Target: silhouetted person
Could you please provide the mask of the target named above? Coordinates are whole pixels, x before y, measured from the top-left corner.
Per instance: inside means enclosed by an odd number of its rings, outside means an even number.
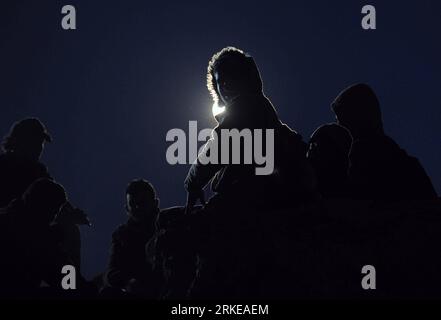
[[[264,94],[262,82],[259,72],[253,58],[242,51],[232,47],[228,47],[215,54],[209,62],[207,76],[207,85],[215,104],[221,105],[225,108],[223,112],[214,116],[219,124],[212,130],[216,133],[206,144],[198,159],[189,171],[184,184],[188,193],[187,207],[190,209],[199,199],[203,200],[203,189],[211,180],[212,190],[222,196],[234,198],[240,193],[241,202],[259,207],[263,204],[274,201],[269,200],[273,196],[282,202],[286,198],[281,195],[289,187],[290,203],[298,201],[303,197],[307,197],[314,191],[315,183],[312,171],[305,159],[306,145],[300,136],[280,121],[274,107]],[[242,141],[240,151],[242,156],[240,164],[231,164],[231,151],[229,164],[221,164],[221,133],[222,129],[251,129],[273,129],[275,134],[274,143],[274,170],[272,174],[257,176],[255,170],[258,166],[253,159],[253,164],[244,164],[243,157],[245,148]],[[202,160],[213,151],[217,151],[217,164],[209,163],[204,165]]]
[[[347,191],[346,187],[349,164],[349,153],[352,143],[352,139],[349,132],[344,128],[336,124],[327,124],[321,126],[315,130],[310,139],[309,144],[309,149],[307,153],[307,157],[316,173],[320,192],[324,197],[341,197],[347,195]]]
[[[8,136],[6,136],[2,144],[4,153],[0,154],[0,207],[5,207],[14,199],[20,198],[26,189],[36,180],[40,178],[50,178],[47,168],[39,160],[44,148],[45,142],[49,142],[52,140],[45,127],[38,119],[31,118],[25,119],[15,123],[12,127]]]
[[[86,214],[80,209],[73,207],[71,203],[67,201],[60,209],[56,216],[52,225],[53,232],[55,233],[60,245],[63,249],[68,254],[77,270],[81,271],[81,235],[79,226],[83,225],[92,226]]]
[[[29,118],[17,122],[13,125],[8,136],[5,137],[2,145],[4,153],[0,155],[0,208],[8,205],[12,200],[20,198],[26,189],[36,180],[42,178],[52,179],[45,165],[40,162],[40,158],[46,142],[51,142],[52,139],[45,127],[38,119],[33,118]],[[78,225],[89,223],[85,214],[79,210],[72,207],[68,204],[58,214],[53,226],[54,231],[58,234],[61,244],[73,259],[77,270],[80,270],[81,260],[81,240]]]
[[[348,173],[349,177],[349,186],[353,197],[363,199],[372,199],[384,201],[423,199],[433,199],[437,196],[429,177],[417,159],[408,155],[397,143],[384,133],[380,105],[376,95],[370,87],[365,84],[356,84],[344,90],[333,102],[332,108],[336,115],[339,124],[347,128],[353,137],[353,142],[349,156],[350,164]]]
[[[76,264],[64,249],[60,239],[52,224],[56,215],[67,202],[66,192],[62,186],[48,179],[38,179],[28,188],[20,199],[13,200],[8,207],[4,208],[0,215],[0,249],[2,260],[0,271],[1,295],[8,297],[28,297],[39,296],[42,292],[41,285],[48,286],[56,297],[58,291],[62,295],[61,281],[64,275],[61,273],[63,266]],[[84,288],[86,282],[77,269],[76,273],[77,289]]]
[[[157,285],[156,280],[153,275],[152,268],[147,260],[145,247],[149,239],[153,236],[155,228],[155,221],[159,212],[159,200],[153,187],[150,183],[144,180],[134,180],[128,186],[126,190],[126,208],[128,217],[128,221],[124,224],[118,227],[112,236],[112,241],[109,264],[105,275],[106,291],[111,294],[111,289],[126,291],[133,295],[153,298],[157,296]]]
[[[154,237],[150,240],[146,247],[146,251],[155,273],[160,281],[160,288],[159,299],[183,299],[187,298],[196,274],[197,258],[201,248],[206,241],[206,227],[204,224],[204,216],[199,215],[200,206],[194,207],[193,214],[185,214],[185,207],[174,207],[161,210],[156,223],[156,229]]]
[[[262,81],[257,67],[252,57],[247,55],[239,49],[228,47],[215,54],[209,62],[207,76],[207,85],[215,103],[224,107],[223,112],[214,116],[219,124],[213,129],[214,133],[189,171],[185,181],[185,187],[188,192],[187,207],[188,212],[199,199],[204,204],[204,188],[211,180],[211,186],[215,194],[208,202],[203,211],[209,216],[210,233],[204,253],[200,260],[203,261],[193,293],[198,298],[262,297],[260,285],[262,278],[268,274],[267,266],[271,259],[266,248],[267,244],[262,235],[266,226],[265,219],[271,219],[271,211],[277,208],[294,207],[311,200],[315,195],[315,177],[312,169],[306,159],[307,146],[302,140],[301,136],[282,123],[269,99],[264,95]],[[268,175],[256,175],[257,163],[245,164],[242,157],[240,164],[231,164],[231,149],[230,150],[230,164],[221,164],[221,152],[222,148],[221,133],[224,129],[274,130],[274,161],[274,171]],[[217,164],[204,164],[204,158],[211,156],[217,150]],[[232,150],[244,156],[245,146],[241,141],[240,150]],[[262,145],[265,151],[265,139]]]

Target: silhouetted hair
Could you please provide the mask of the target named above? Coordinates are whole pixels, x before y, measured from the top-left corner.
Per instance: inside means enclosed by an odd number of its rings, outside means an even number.
[[[254,61],[254,59],[243,51],[237,48],[229,46],[231,47],[226,47],[213,55],[209,62],[207,70],[207,87],[214,101],[219,101],[219,95],[214,74],[216,70],[223,69],[228,72],[243,78],[248,88],[252,90],[261,91],[262,89],[262,83],[258,68]]]
[[[46,128],[40,120],[36,118],[27,118],[14,123],[11,128],[9,133],[4,139],[2,143],[2,149],[7,152],[15,149],[18,143],[23,140],[38,137],[48,142],[52,142],[52,139],[48,132]]]
[[[343,154],[348,155],[351,147],[352,141],[351,135],[348,130],[341,126],[335,123],[330,123],[321,126],[315,130],[313,134],[311,135],[310,142],[323,141],[327,145],[337,149],[336,152]]]
[[[129,195],[139,194],[141,193],[148,194],[151,199],[155,199],[156,197],[156,193],[154,188],[152,184],[149,182],[143,179],[138,179],[131,181],[128,185],[126,189],[126,195],[131,194]]]

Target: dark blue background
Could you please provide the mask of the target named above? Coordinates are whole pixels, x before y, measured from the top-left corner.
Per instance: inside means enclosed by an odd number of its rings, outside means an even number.
[[[148,179],[156,186],[163,206],[183,204],[185,199],[183,182],[188,166],[169,166],[164,155],[169,144],[165,141],[166,132],[173,128],[187,129],[189,120],[197,120],[200,128],[212,127],[211,102],[205,84],[206,63],[213,53],[227,45],[238,46],[253,55],[261,69],[265,91],[277,108],[282,119],[307,138],[318,125],[334,120],[328,105],[341,89],[354,82],[367,82],[375,88],[381,100],[386,131],[412,154],[418,156],[432,178],[437,190],[441,193],[441,77],[441,44],[440,40],[441,6],[439,1],[297,1],[284,2],[268,1],[206,1],[199,3],[188,1],[100,1],[96,0],[34,1],[12,1],[0,3],[0,134],[6,134],[13,121],[29,116],[39,117],[47,126],[54,137],[54,143],[47,147],[43,158],[53,175],[67,188],[72,202],[88,212],[95,225],[93,229],[83,229],[83,269],[89,277],[104,269],[108,254],[111,233],[117,225],[124,221],[124,190],[128,181],[139,176]],[[366,4],[375,4],[377,11],[377,31],[364,31],[361,27],[361,7]],[[76,5],[78,31],[61,30],[61,7],[66,4]]]

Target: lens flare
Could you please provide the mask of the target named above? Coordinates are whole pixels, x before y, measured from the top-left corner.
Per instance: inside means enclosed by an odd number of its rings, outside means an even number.
[[[213,105],[212,110],[213,116],[215,117],[220,114],[222,114],[225,110],[225,106],[219,106],[219,105],[216,101]]]

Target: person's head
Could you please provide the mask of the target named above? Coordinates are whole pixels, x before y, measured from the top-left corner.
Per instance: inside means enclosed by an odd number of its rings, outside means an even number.
[[[332,109],[336,116],[338,123],[348,129],[353,137],[354,138],[358,138],[361,136],[367,136],[383,132],[383,127],[382,116],[379,101],[373,90],[367,84],[356,84],[349,87],[339,94],[332,104]]]
[[[156,193],[152,185],[148,181],[141,179],[131,181],[126,190],[126,208],[128,216],[132,219],[136,221],[143,221],[147,220],[150,221],[156,218],[156,215],[159,209],[159,200],[156,196]]]
[[[310,139],[309,144],[309,148],[307,153],[307,157],[317,171],[320,176],[323,172],[323,171],[331,173],[340,174],[346,172],[349,165],[349,159],[348,157],[352,142],[352,138],[347,130],[338,124],[326,124],[315,130]]]
[[[259,71],[252,57],[246,54],[242,50],[232,47],[227,47],[213,55],[209,62],[207,72],[207,87],[215,102],[225,105],[229,104],[236,98],[242,94],[253,94],[262,92],[262,83]]]
[[[51,142],[52,140],[45,127],[38,119],[32,118],[28,118],[14,123],[8,135],[4,139],[2,145],[4,152],[12,152],[16,154],[32,160],[39,160],[43,150],[45,142]]]
[[[67,198],[65,190],[61,185],[49,179],[43,178],[37,180],[29,186],[23,195],[22,199],[26,209],[25,211],[28,215],[28,219],[37,225],[47,225],[52,222],[62,205],[66,204]]]

